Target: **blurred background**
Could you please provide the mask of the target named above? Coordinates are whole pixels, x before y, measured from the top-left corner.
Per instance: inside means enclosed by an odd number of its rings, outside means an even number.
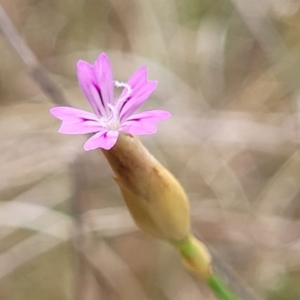
[[[116,80],[126,81],[137,68],[143,65],[148,67],[150,80],[159,80],[158,88],[143,108],[166,109],[172,113],[172,118],[160,124],[156,135],[140,137],[149,150],[180,179],[190,198],[194,233],[210,246],[215,258],[215,266],[243,299],[291,300],[300,298],[300,118],[300,0],[294,0],[164,0],[13,0],[0,0],[0,17],[0,187],[0,300],[92,300],[96,299],[151,300],[215,299],[205,287],[200,285],[183,269],[177,254],[172,248],[141,233],[133,223],[125,208],[109,167],[99,151],[83,152],[84,136],[58,135],[59,121],[49,115],[50,107],[67,103],[82,109],[90,109],[77,83],[75,63],[80,59],[93,62],[102,50],[110,56]]]

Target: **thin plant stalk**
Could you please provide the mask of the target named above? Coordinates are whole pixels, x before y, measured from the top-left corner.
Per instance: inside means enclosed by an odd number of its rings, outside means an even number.
[[[231,291],[230,287],[227,286],[218,275],[214,274],[207,280],[207,284],[217,297],[218,299],[223,300],[239,300],[239,298]]]
[[[212,259],[210,253],[205,244],[198,240],[198,239],[191,235],[186,240],[179,242],[173,243],[174,247],[178,250],[181,256],[183,263],[187,270],[188,270],[195,274],[200,280],[205,282],[208,286],[220,300],[240,300],[234,293],[231,289],[215,272],[212,267],[211,262]]]

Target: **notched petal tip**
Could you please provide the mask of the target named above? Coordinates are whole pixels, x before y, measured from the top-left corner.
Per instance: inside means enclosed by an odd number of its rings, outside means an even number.
[[[97,57],[96,61],[101,60],[109,60],[108,56],[105,52],[101,52],[103,53],[99,53],[101,54]]]
[[[158,110],[160,119],[160,121],[164,120],[171,117],[172,116],[170,112],[168,111],[162,110]]]
[[[147,79],[148,75],[148,68],[145,66],[141,66],[143,67],[138,68],[132,75],[128,82],[129,84],[136,85],[139,81],[140,85],[142,82],[143,84],[148,83],[155,83],[155,87],[158,83],[158,81],[154,80],[149,80]]]
[[[112,70],[110,61],[108,56],[107,56],[105,52],[101,53],[95,61],[94,64],[95,69],[97,73],[100,73],[97,75],[102,75],[101,77],[107,72],[111,73],[109,77],[113,76],[112,75]],[[112,81],[112,78],[108,78],[111,79]]]
[[[149,90],[152,90],[152,92],[155,90],[158,84],[158,81],[152,80],[148,81],[147,79],[146,83],[147,85]]]
[[[57,115],[60,115],[61,109],[65,107],[54,107],[49,110],[49,111],[52,116],[57,117]]]
[[[90,139],[88,139],[84,145],[84,150],[89,151],[89,150],[93,150],[99,148],[106,149],[104,150],[109,150],[114,146],[117,141],[119,135],[119,131],[101,131],[92,136]]]
[[[142,66],[136,70],[131,77],[132,79],[135,75],[135,77],[141,77],[145,79],[146,81],[148,73],[148,68],[146,66]]]
[[[73,110],[72,109],[71,107],[64,106],[60,106],[62,107],[54,107],[49,110],[50,114],[56,118],[62,120],[69,118],[70,114],[71,115],[73,114],[68,112]]]
[[[92,72],[93,68],[93,65],[83,60],[79,60],[77,63],[76,68],[77,66],[77,72],[85,71],[86,70],[91,70]]]

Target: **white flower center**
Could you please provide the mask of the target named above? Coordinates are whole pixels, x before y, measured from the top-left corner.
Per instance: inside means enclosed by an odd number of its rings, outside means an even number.
[[[120,97],[116,99],[114,104],[108,104],[108,106],[111,112],[111,115],[105,120],[106,126],[107,129],[112,130],[118,130],[121,124],[120,125],[120,120],[119,116],[124,104],[125,103],[132,92],[132,88],[127,84],[122,82],[116,81],[114,83],[117,88],[121,87],[125,89],[126,92],[123,96],[123,91]]]

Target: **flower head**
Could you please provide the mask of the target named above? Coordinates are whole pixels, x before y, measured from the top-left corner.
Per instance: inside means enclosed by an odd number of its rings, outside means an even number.
[[[79,61],[77,65],[77,73],[80,86],[92,108],[94,113],[84,111],[79,109],[68,107],[55,107],[50,110],[51,114],[62,121],[59,132],[65,134],[78,134],[95,133],[92,137],[88,139],[84,145],[84,150],[90,150],[98,148],[102,148],[108,150],[114,146],[118,138],[120,130],[135,135],[139,135],[152,134],[156,132],[156,123],[170,117],[170,113],[163,110],[152,110],[136,113],[135,112],[150,96],[157,86],[157,81],[147,81],[147,68],[143,67],[139,68],[131,77],[127,83],[114,81],[111,66],[109,60],[106,54],[102,52],[93,65],[83,61]],[[114,98],[114,87],[123,89],[119,97]]]

